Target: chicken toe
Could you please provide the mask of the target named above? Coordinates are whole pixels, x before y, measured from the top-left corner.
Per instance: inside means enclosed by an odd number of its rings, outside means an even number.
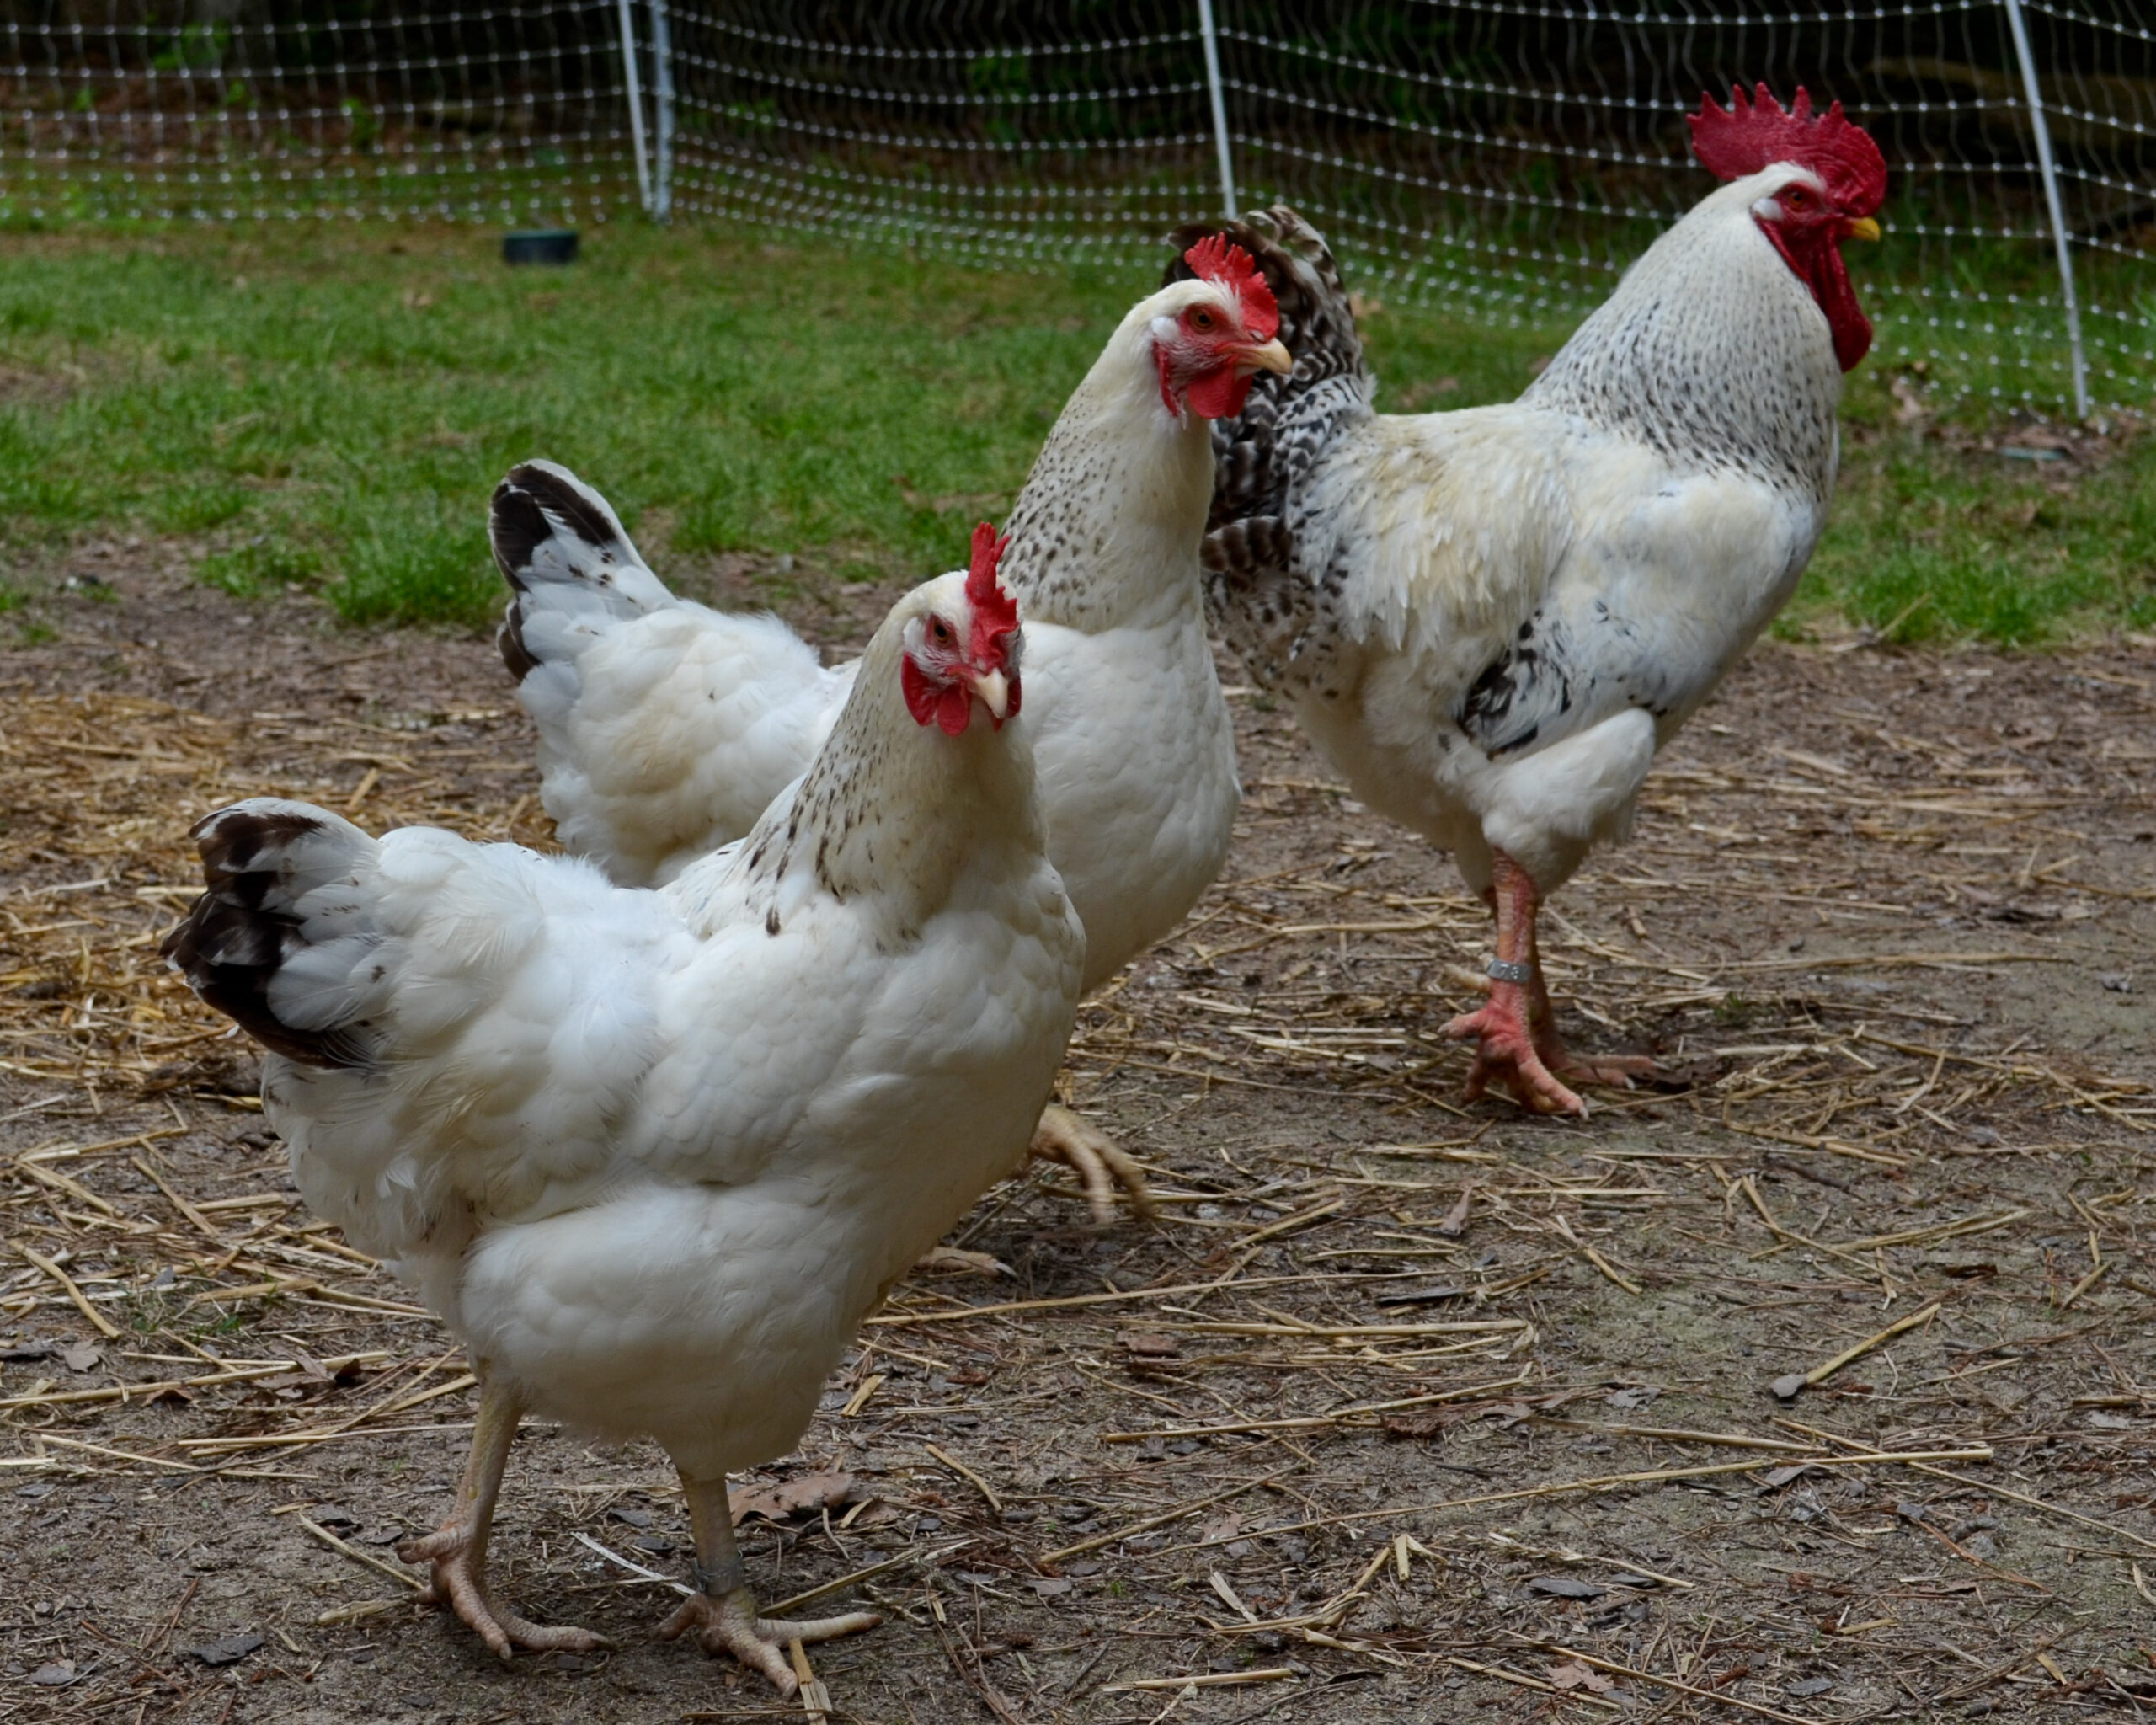
[[[799,1685],[784,1652],[788,1642],[814,1643],[864,1632],[879,1626],[883,1619],[874,1612],[855,1612],[820,1619],[778,1620],[759,1617],[736,1543],[724,1480],[696,1479],[680,1471],[696,1549],[695,1577],[699,1587],[656,1631],[659,1639],[672,1641],[692,1631],[707,1653],[728,1653],[767,1678],[783,1697],[792,1699]]]
[[[1096,1221],[1105,1226],[1116,1220],[1116,1196],[1119,1186],[1135,1215],[1150,1220],[1158,1211],[1137,1162],[1105,1135],[1069,1110],[1052,1103],[1043,1110],[1028,1150],[1033,1158],[1059,1162],[1071,1168],[1079,1178]]]
[[[769,1680],[784,1698],[792,1698],[799,1686],[784,1652],[788,1642],[814,1643],[878,1627],[883,1619],[874,1612],[855,1612],[829,1618],[803,1620],[774,1620],[758,1617],[751,1590],[744,1584],[720,1597],[702,1592],[692,1595],[657,1629],[659,1639],[673,1640],[692,1630],[707,1653],[729,1654]]]
[[[472,1536],[467,1530],[452,1522],[427,1538],[399,1548],[408,1561],[431,1558],[433,1578],[420,1596],[424,1601],[446,1605],[505,1663],[513,1657],[513,1650],[592,1652],[611,1646],[605,1637],[578,1626],[536,1625],[498,1604],[486,1588],[483,1541]]]
[[[1477,1038],[1478,1046],[1465,1091],[1470,1102],[1481,1096],[1493,1078],[1502,1083],[1520,1104],[1534,1113],[1586,1116],[1586,1103],[1549,1070],[1529,1031],[1524,991],[1518,984],[1500,982],[1492,985],[1489,1002],[1476,1012],[1454,1017],[1445,1025],[1444,1033],[1452,1038]]]
[[[1555,1051],[1556,1058],[1552,1060],[1550,1049],[1544,1049],[1541,1057],[1548,1069],[1574,1083],[1592,1083],[1630,1090],[1638,1080],[1656,1078],[1663,1071],[1658,1062],[1648,1056],[1614,1056],[1572,1057],[1558,1046]]]

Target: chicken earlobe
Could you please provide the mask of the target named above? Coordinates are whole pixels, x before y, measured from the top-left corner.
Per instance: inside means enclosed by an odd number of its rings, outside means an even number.
[[[423,1599],[447,1605],[506,1663],[517,1646],[536,1651],[592,1652],[611,1646],[606,1637],[577,1626],[540,1626],[499,1605],[488,1591],[486,1578],[488,1546],[501,1478],[523,1408],[516,1396],[492,1379],[483,1362],[474,1361],[474,1373],[480,1379],[481,1397],[467,1462],[450,1516],[435,1533],[398,1546],[398,1555],[408,1562],[430,1562],[433,1575]]]
[[[862,1611],[812,1620],[776,1620],[760,1617],[735,1540],[724,1478],[700,1481],[680,1471],[680,1477],[688,1505],[695,1546],[694,1574],[699,1588],[655,1632],[661,1640],[676,1639],[692,1629],[707,1653],[728,1653],[768,1679],[783,1697],[792,1699],[799,1685],[783,1651],[787,1642],[814,1643],[862,1632],[880,1626],[880,1614]]]

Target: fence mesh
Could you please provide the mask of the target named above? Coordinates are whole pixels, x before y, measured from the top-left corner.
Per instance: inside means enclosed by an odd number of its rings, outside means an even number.
[[[408,0],[194,0],[157,9],[133,0],[30,6],[0,0],[6,25],[0,216],[37,219],[341,215],[597,221],[653,202],[689,218],[803,230],[1006,264],[1155,269],[1163,232],[1223,200],[1198,0],[567,0],[448,11]],[[1702,91],[1758,80],[1838,98],[1879,140],[1893,174],[1885,243],[1853,260],[1885,360],[1924,369],[1945,387],[2052,409],[2075,400],[2073,344],[2027,82],[2033,73],[2055,168],[2092,401],[2148,409],[2156,400],[2156,26],[2145,0],[2020,0],[2027,54],[2016,48],[2008,0],[1913,0],[1780,10],[1674,0],[1212,0],[1230,161],[1241,204],[1288,200],[1329,233],[1358,286],[1390,300],[1434,304],[1466,320],[1563,328],[1604,296],[1627,263],[1710,184],[1689,159],[1682,120]]]

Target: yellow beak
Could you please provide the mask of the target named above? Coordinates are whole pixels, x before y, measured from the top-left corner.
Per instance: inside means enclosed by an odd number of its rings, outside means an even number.
[[[1294,371],[1294,360],[1282,343],[1275,338],[1262,345],[1246,348],[1238,355],[1235,369],[1238,376],[1250,376],[1261,370],[1283,376],[1289,375]]]
[[[1842,228],[1845,236],[1876,242],[1881,238],[1881,230],[1876,221],[1870,217],[1846,219]]]
[[[972,678],[972,685],[974,692],[987,708],[992,718],[999,725],[1007,718],[1009,711],[1009,692],[1007,680],[1001,671],[995,670]]]

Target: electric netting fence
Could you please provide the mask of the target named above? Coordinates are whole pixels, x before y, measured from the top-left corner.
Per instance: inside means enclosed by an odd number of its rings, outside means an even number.
[[[1851,251],[1884,361],[1921,367],[1944,387],[2043,407],[2156,406],[2156,0],[1921,0],[1791,8],[1630,0],[1617,10],[1586,0],[581,0],[455,10],[399,0],[184,0],[174,6],[2,0],[0,216],[22,221],[376,216],[595,222],[633,211],[910,245],[991,263],[1157,269],[1163,232],[1193,215],[1285,199],[1327,233],[1362,292],[1438,306],[1465,320],[1563,329],[1602,299],[1628,262],[1711,185],[1687,152],[1683,115],[1739,80],[1838,99],[1879,141],[1893,174],[1882,246]]]

